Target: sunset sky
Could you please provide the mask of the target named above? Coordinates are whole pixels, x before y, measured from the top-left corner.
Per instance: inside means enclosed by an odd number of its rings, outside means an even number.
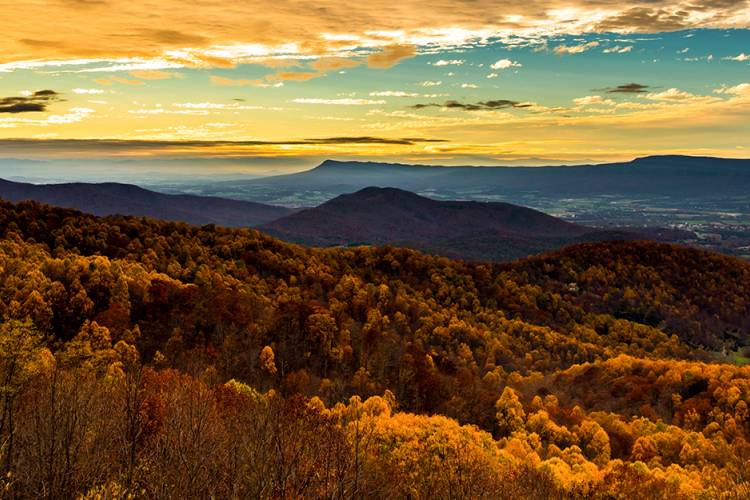
[[[305,159],[358,158],[441,164],[477,164],[607,161],[651,154],[678,153],[750,157],[750,2],[721,0],[619,2],[611,0],[552,1],[373,1],[361,2],[266,0],[238,2],[212,1],[29,0],[0,5],[0,100],[0,158],[199,157],[257,158],[303,164]]]

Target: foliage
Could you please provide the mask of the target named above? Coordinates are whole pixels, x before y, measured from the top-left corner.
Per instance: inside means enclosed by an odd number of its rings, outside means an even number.
[[[710,351],[747,344],[750,265],[695,250],[643,242],[582,245],[551,255],[500,266],[464,263],[389,247],[313,250],[283,243],[255,231],[193,226],[138,218],[98,218],[30,203],[0,205],[0,373],[4,408],[2,422],[3,487],[9,496],[43,498],[121,498],[360,497],[411,498],[630,497],[636,492],[655,497],[745,497],[750,471],[750,368],[718,363],[722,355]]]

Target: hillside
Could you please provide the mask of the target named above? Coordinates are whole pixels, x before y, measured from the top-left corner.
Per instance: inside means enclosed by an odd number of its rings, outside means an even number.
[[[2,405],[14,424],[3,428],[12,480],[3,486],[20,497],[35,497],[50,487],[62,497],[116,497],[113,492],[134,491],[159,498],[166,480],[170,497],[269,497],[389,495],[489,498],[631,498],[645,493],[654,498],[741,497],[748,484],[750,370],[727,363],[735,358],[720,351],[740,350],[749,343],[750,263],[693,249],[646,242],[609,242],[579,245],[538,257],[502,265],[471,264],[389,247],[310,249],[280,241],[254,230],[190,225],[131,217],[98,217],[30,202],[15,205],[0,201],[0,372],[8,381]]]
[[[115,183],[72,183],[39,185],[14,182],[0,179],[0,198],[14,202],[31,200],[63,207],[79,209],[95,215],[134,215],[199,224],[218,224],[232,227],[255,226],[291,213],[289,209],[265,204],[210,197],[187,195],[169,195],[147,190],[134,185]]]
[[[531,209],[506,203],[493,203],[469,201],[438,201],[398,189],[369,187],[352,194],[342,195],[317,207],[300,211],[259,227],[263,231],[287,241],[316,246],[336,246],[393,244],[440,255],[476,260],[509,260],[551,250],[581,240],[635,239],[639,236],[632,232],[600,231],[570,223]]]

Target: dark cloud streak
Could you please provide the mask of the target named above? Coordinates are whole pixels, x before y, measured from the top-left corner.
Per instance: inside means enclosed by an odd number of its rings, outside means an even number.
[[[27,96],[17,96],[0,98],[0,113],[8,113],[12,114],[32,112],[44,112],[51,103],[61,101],[60,94],[52,90],[41,90]]]
[[[415,145],[421,143],[442,143],[448,141],[441,139],[406,137],[402,138],[390,138],[367,136],[356,136],[350,137],[343,136],[339,137],[309,138],[284,141],[216,141],[206,140],[164,141],[154,140],[80,139],[0,139],[0,150],[25,149],[32,148],[36,151],[80,152],[85,151],[93,153],[110,153],[150,150],[158,151],[174,148],[199,150],[203,149],[231,147],[250,147],[298,145],[341,145],[350,144]]]
[[[482,101],[475,103],[464,103],[453,100],[449,100],[442,103],[422,103],[409,106],[414,109],[421,109],[435,107],[440,108],[464,110],[465,111],[482,111],[515,108],[527,108],[533,106],[529,103],[524,103],[517,101],[503,99],[495,100]]]
[[[621,93],[634,94],[645,93],[651,90],[651,86],[637,83],[628,83],[614,87],[599,89],[597,90],[603,90],[609,93]]]

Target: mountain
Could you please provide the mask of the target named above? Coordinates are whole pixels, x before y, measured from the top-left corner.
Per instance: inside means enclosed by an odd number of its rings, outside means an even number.
[[[259,229],[284,240],[316,246],[376,245],[391,244],[413,248],[440,255],[478,260],[505,260],[530,255],[581,240],[634,239],[637,235],[624,231],[600,231],[564,221],[535,210],[507,203],[464,201],[437,201],[401,189],[368,187],[352,194],[342,195],[317,207],[300,211],[263,225]]]
[[[289,214],[293,211],[287,208],[251,202],[183,194],[179,195],[162,194],[133,185],[117,183],[74,183],[37,185],[0,179],[0,197],[13,202],[32,200],[62,207],[79,209],[95,215],[111,215],[115,214],[145,216],[174,221],[180,221],[201,225],[210,223],[233,227],[255,226]]]
[[[493,200],[500,197],[512,202],[528,195],[558,199],[573,196],[601,195],[718,198],[746,195],[750,188],[750,160],[683,156],[649,156],[631,161],[596,165],[529,167],[450,167],[361,162],[345,162],[329,160],[310,170],[299,173],[240,181],[225,182],[196,186],[202,193],[295,205],[316,204],[339,194],[351,192],[370,186],[391,187],[414,191],[434,197],[455,198],[457,193],[464,198]]]

